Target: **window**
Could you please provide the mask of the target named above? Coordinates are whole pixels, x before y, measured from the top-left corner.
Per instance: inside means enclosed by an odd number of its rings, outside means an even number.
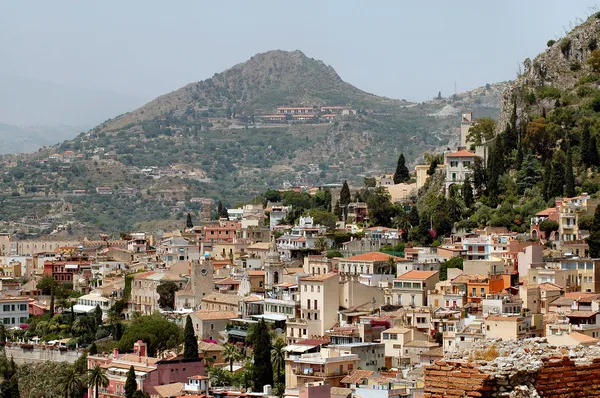
[[[314,292],[314,285],[311,285],[311,292]]]
[[[450,167],[458,167],[458,162],[456,161],[451,161],[450,163]]]
[[[317,288],[317,292],[320,293],[320,285],[318,285]]]
[[[318,307],[316,298],[314,301],[314,309],[317,310],[318,308],[316,307]]]
[[[304,292],[307,292],[307,287],[308,286],[304,285]]]
[[[4,305],[3,306],[3,311],[6,312],[10,311],[10,305],[6,304]]]
[[[210,327],[212,331],[213,329],[214,331],[214,324],[211,323]]]
[[[307,309],[311,309],[311,303],[310,299],[307,299]]]

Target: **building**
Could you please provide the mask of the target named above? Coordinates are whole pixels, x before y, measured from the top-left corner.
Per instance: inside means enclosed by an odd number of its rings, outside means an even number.
[[[189,314],[193,325],[194,332],[198,340],[202,340],[206,339],[213,340],[217,340],[218,334],[220,331],[225,330],[229,320],[237,318],[237,312],[205,310],[199,310]]]
[[[369,252],[345,258],[340,260],[338,267],[342,277],[348,277],[364,275],[393,275],[394,271],[394,264],[407,260],[398,257],[379,252]]]
[[[274,286],[279,284],[283,281],[284,269],[284,264],[278,251],[277,250],[277,246],[275,242],[275,236],[273,236],[271,243],[269,247],[269,251],[266,256],[264,264],[265,274],[264,278],[266,291],[272,290]]]
[[[358,368],[359,356],[355,354],[347,355],[336,355],[335,351],[322,350],[321,352],[315,353],[303,354],[299,356],[290,356],[286,361],[286,367],[285,372],[287,388],[295,388],[316,385],[328,385],[339,388],[341,379]]]
[[[128,371],[132,365],[135,371],[137,387],[140,390],[153,396],[157,396],[158,392],[155,388],[160,386],[179,382],[186,383],[190,377],[199,376],[204,376],[204,361],[200,357],[196,360],[185,360],[179,356],[175,356],[163,358],[149,357],[147,351],[147,344],[139,339],[134,345],[134,354],[120,354],[116,348],[110,355],[88,355],[88,370],[98,365],[102,367],[109,382],[107,387],[99,388],[98,398],[111,398],[124,396],[124,389]],[[92,387],[88,391],[88,396],[95,396]]]
[[[439,271],[410,271],[394,279],[391,295],[392,304],[406,306],[419,307],[428,305],[427,296],[429,292],[435,290],[435,286],[439,281]]]
[[[474,125],[474,121],[472,113],[468,112],[469,113],[463,113],[461,119],[460,134],[460,138],[459,147],[463,148],[467,148],[467,138],[470,128]]]
[[[329,352],[335,351],[339,356],[352,355],[357,355],[359,358],[359,362],[358,367],[361,369],[377,371],[385,366],[385,346],[383,343],[365,342],[358,342],[354,343],[350,343],[337,345],[331,345],[321,350],[329,350]]]
[[[150,314],[159,309],[158,301],[160,297],[157,291],[157,287],[161,284],[167,282],[174,282],[180,290],[186,285],[187,279],[176,274],[168,272],[149,271],[138,273],[133,275],[131,285],[131,291],[129,305],[130,312],[136,311],[145,314]]]
[[[0,318],[5,328],[17,327],[27,322],[29,315],[29,297],[5,297],[0,299]]]
[[[445,171],[446,175],[445,188],[446,195],[449,195],[449,192],[452,185],[457,184],[463,184],[466,176],[473,174],[472,165],[479,156],[472,152],[463,149],[456,152],[445,155]]]
[[[168,265],[171,265],[179,261],[196,261],[200,259],[200,253],[198,245],[190,243],[186,239],[179,237],[171,237],[160,242],[158,253],[163,261]]]
[[[576,281],[570,280],[568,278],[568,283],[579,286],[579,291],[584,292],[600,292],[600,259],[585,259],[574,258],[570,259],[560,259],[560,269],[565,270],[576,271]],[[562,286],[560,283],[552,282],[557,284]]]
[[[277,107],[277,109],[276,113],[278,114],[282,114],[301,115],[312,114],[314,110],[312,107]]]
[[[404,353],[404,348],[407,343],[417,340],[418,341],[428,341],[428,336],[414,328],[398,327],[396,326],[383,331],[381,341],[385,346],[385,356],[394,358],[391,365],[396,366],[409,362],[409,358]]]
[[[243,297],[231,294],[213,293],[207,295],[201,299],[202,305],[202,309],[206,310],[217,311],[223,311],[232,312],[236,314],[239,312],[239,304]]]

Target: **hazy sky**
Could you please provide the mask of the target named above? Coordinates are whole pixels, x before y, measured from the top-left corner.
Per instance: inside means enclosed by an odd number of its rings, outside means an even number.
[[[343,79],[364,90],[380,95],[411,100],[423,100],[435,96],[440,89],[443,95],[453,94],[455,83],[459,92],[489,83],[512,79],[517,72],[517,63],[542,51],[548,39],[556,39],[578,18],[586,18],[595,2],[582,0],[430,1],[261,1],[257,0],[225,1],[150,1],[79,1],[44,0],[40,1],[4,1],[0,3],[0,73],[30,77],[56,83],[132,95],[147,100],[192,82],[202,80],[258,53],[274,49],[299,50],[334,67]]]

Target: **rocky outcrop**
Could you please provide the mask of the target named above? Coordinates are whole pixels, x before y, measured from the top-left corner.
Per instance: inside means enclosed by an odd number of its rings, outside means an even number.
[[[424,390],[426,398],[467,397],[548,397],[552,398],[567,397],[600,397],[600,346],[595,345],[587,347],[581,346],[573,348],[550,346],[544,337],[515,342],[489,341],[481,343],[469,350],[450,354],[442,360],[425,367],[425,385]],[[499,356],[489,360],[473,358],[489,356],[492,351],[497,352]]]
[[[516,102],[517,119],[525,122],[531,114],[542,114],[543,110],[547,112],[554,108],[555,100],[537,100],[533,104],[531,99],[541,87],[555,87],[565,91],[574,88],[580,77],[590,74],[590,67],[586,64],[592,51],[600,46],[600,13],[591,16],[583,23],[575,28],[564,37],[548,47],[544,52],[535,57],[532,62],[528,57],[523,63],[523,71],[513,83],[503,92],[501,100],[501,109],[498,126],[498,132],[503,131],[510,119]]]

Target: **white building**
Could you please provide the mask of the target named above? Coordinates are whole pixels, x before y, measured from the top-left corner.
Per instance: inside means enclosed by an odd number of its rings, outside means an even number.
[[[0,298],[0,318],[5,328],[6,327],[15,327],[26,322],[29,316],[29,298],[25,297],[21,298]]]
[[[456,152],[445,155],[445,169],[446,175],[445,190],[447,196],[451,186],[455,184],[463,184],[466,176],[472,174],[473,171],[471,167],[479,156],[472,152],[465,150],[461,150]]]

